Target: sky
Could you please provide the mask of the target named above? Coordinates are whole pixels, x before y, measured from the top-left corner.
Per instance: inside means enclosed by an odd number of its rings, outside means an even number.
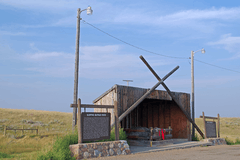
[[[171,91],[191,93],[191,51],[197,51],[204,48],[207,53],[196,52],[194,65],[195,93],[195,117],[199,117],[204,110],[206,116],[215,116],[219,113],[221,117],[239,117],[240,111],[240,62],[240,1],[234,0],[225,1],[221,0],[202,1],[190,0],[174,0],[170,1],[156,0],[134,0],[130,1],[126,0],[117,1],[105,0],[100,1],[92,0],[0,0],[0,108],[27,109],[67,112],[72,112],[70,105],[73,101],[74,73],[76,34],[77,8],[85,9],[91,5],[94,14],[88,16],[85,10],[81,13],[80,36],[80,51],[79,96],[83,103],[92,104],[92,101],[116,84],[127,85],[123,80],[129,79],[134,81],[129,84],[134,87],[151,88],[157,83],[156,79],[139,58],[140,54],[144,57],[161,78],[177,66],[181,67],[164,82]],[[156,89],[165,90],[161,85]],[[204,63],[212,64],[220,67],[215,67]],[[109,34],[108,35],[98,30],[99,29]],[[225,70],[221,68],[226,68],[234,71]],[[184,58],[170,58],[165,56]],[[113,36],[121,40],[114,39]]]

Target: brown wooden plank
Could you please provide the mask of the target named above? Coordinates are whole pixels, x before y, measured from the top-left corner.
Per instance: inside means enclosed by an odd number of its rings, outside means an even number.
[[[218,117],[216,117],[204,116],[205,118],[206,120],[206,118],[211,119],[218,119]],[[203,116],[198,117],[201,118],[203,118]]]
[[[114,106],[115,105],[97,105],[85,104],[81,104],[81,108],[112,108],[113,110]]]
[[[147,103],[143,103],[143,112],[142,123],[142,127],[147,127],[148,125],[147,126],[148,122],[147,118],[148,116]]]
[[[151,103],[148,103],[148,119],[147,117],[148,121],[148,127],[147,128],[153,127],[153,120],[152,122],[153,116],[152,111],[152,107]]]
[[[153,128],[158,127],[158,123],[159,119],[158,121],[159,115],[159,110],[158,112],[159,108],[157,105],[158,104],[153,104]]]
[[[117,101],[114,101],[114,107],[115,121],[115,141],[118,141],[119,139],[119,123],[118,114]]]
[[[81,100],[79,97],[78,102],[78,115],[77,120],[78,134],[78,143],[82,143],[82,133],[81,118]]]
[[[159,128],[164,128],[164,122],[165,124],[164,119],[164,101],[161,101],[159,113],[160,113],[159,116],[160,114],[159,121]]]

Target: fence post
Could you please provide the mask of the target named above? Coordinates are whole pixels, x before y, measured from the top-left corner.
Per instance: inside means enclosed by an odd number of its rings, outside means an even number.
[[[38,135],[38,127],[36,125],[36,135]]]
[[[218,129],[218,138],[220,138],[220,117],[218,113],[218,119],[217,123]]]
[[[79,97],[78,102],[78,109],[77,122],[78,136],[78,144],[82,143],[82,133],[81,118],[81,100]]]
[[[22,126],[22,137],[24,133],[24,126]]]
[[[7,126],[5,124],[4,126],[4,136],[6,136],[6,130]]]

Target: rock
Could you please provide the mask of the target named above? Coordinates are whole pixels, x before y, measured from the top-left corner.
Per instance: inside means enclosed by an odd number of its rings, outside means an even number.
[[[128,144],[124,144],[123,148],[124,147],[125,148],[129,148],[129,145]]]
[[[105,147],[104,145],[102,149],[107,150],[110,148],[106,145]]]
[[[85,159],[89,157],[89,153],[88,152],[84,152],[83,156]]]
[[[121,150],[119,148],[117,151],[117,155],[120,155],[121,154]]]
[[[109,155],[112,155],[110,156],[114,155],[114,153],[113,149],[109,149]]]
[[[118,146],[120,149],[122,145],[120,144],[122,143],[118,143]]]
[[[126,153],[124,149],[122,152],[122,155],[126,155]]]
[[[94,150],[94,156],[98,157],[100,152],[98,150]]]
[[[114,144],[112,143],[110,143],[109,148],[113,148],[114,146]]]
[[[102,146],[97,146],[98,151],[102,152],[103,149]]]
[[[91,148],[89,149],[88,150],[89,154],[93,154],[94,152],[95,151]]]

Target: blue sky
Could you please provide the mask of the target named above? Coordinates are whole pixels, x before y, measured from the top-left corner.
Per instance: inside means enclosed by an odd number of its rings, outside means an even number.
[[[240,33],[239,29],[240,21],[240,1],[225,1],[221,0],[203,1],[190,0],[174,1],[151,0],[147,1],[137,0],[130,1],[124,0],[116,2],[105,0],[100,1],[90,0],[26,0],[22,1],[12,0],[0,0],[0,108],[30,109],[67,112],[72,112],[70,105],[73,100],[74,69],[77,7],[84,9],[91,5],[94,14],[90,16],[84,12],[80,15],[85,21],[118,38],[134,45],[159,54],[178,57],[185,57],[185,59],[168,58],[139,50],[106,35],[85,23],[81,22],[80,45],[80,70],[79,95],[83,103],[91,103],[96,98],[115,84],[126,85],[123,79],[130,79],[135,81],[129,85],[137,87],[150,88],[157,83],[156,79],[145,66],[139,58],[142,54],[159,75],[163,77],[176,66],[181,66],[173,75],[166,80],[167,86],[173,91],[191,93],[191,66],[190,61],[191,50],[196,51],[204,47],[207,53],[196,52],[195,59],[208,63],[234,70],[239,72],[231,72],[195,61],[195,109],[197,118],[204,111],[206,115],[215,116],[219,113],[222,117],[239,117],[240,109],[240,103],[238,99],[240,94],[240,62]],[[160,85],[159,89],[163,89]]]

